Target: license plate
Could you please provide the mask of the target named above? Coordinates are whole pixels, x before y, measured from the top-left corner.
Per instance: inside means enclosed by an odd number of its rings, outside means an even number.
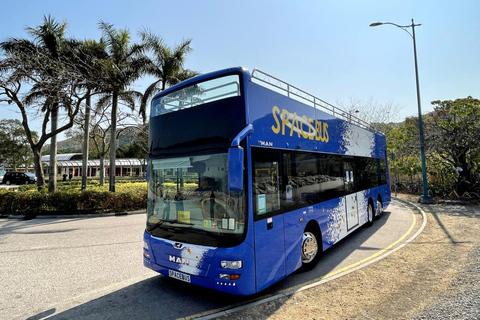
[[[190,275],[179,272],[173,270],[169,270],[169,277],[186,282],[191,283],[191,279]]]

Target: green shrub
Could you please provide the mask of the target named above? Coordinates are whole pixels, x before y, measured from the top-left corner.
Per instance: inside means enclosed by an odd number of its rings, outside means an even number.
[[[50,214],[58,215],[65,214],[99,213],[112,212],[122,212],[128,210],[142,210],[146,208],[147,202],[147,187],[146,182],[132,181],[126,181],[116,185],[116,192],[112,193],[108,191],[108,184],[103,186],[95,185],[89,185],[87,190],[80,191],[80,183],[68,182],[62,184],[58,191],[50,193],[44,188],[40,189],[33,187],[22,188],[15,192],[14,191],[0,190],[0,214],[6,215],[19,214],[27,215]]]
[[[48,211],[53,211],[60,214],[75,214],[78,210],[79,192],[58,191],[48,194],[47,201]]]

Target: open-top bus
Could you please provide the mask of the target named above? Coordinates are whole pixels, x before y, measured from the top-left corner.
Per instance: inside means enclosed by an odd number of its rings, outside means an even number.
[[[230,68],[189,79],[156,95],[151,105],[148,171],[148,204],[146,229],[144,235],[144,265],[166,276],[201,286],[239,295],[249,295],[262,290],[302,267],[306,269],[313,268],[324,251],[363,225],[371,225],[391,201],[387,164],[385,135],[368,130],[368,124],[341,110],[282,81],[257,70],[250,73],[242,68]]]

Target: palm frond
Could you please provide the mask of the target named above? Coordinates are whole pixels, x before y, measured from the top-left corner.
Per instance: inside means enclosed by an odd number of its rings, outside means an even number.
[[[146,121],[146,116],[147,104],[153,97],[156,93],[160,91],[160,89],[158,85],[161,81],[162,80],[158,80],[149,85],[142,96],[141,102],[139,110],[139,114],[141,115],[144,122]]]
[[[101,95],[98,100],[96,104],[97,109],[104,109],[107,107],[111,106],[112,100],[112,96],[108,94],[104,94],[106,95]]]

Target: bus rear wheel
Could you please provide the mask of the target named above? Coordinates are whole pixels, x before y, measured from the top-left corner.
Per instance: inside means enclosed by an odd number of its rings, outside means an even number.
[[[367,221],[365,225],[367,227],[371,227],[373,224],[374,215],[375,211],[374,210],[373,203],[371,200],[368,202],[367,215]]]
[[[380,196],[379,196],[377,200],[377,209],[375,218],[378,219],[380,218],[380,216],[383,212],[383,204],[381,199]]]
[[[320,258],[321,253],[317,236],[312,232],[307,230],[303,233],[302,246],[302,270],[311,270],[318,262]]]

